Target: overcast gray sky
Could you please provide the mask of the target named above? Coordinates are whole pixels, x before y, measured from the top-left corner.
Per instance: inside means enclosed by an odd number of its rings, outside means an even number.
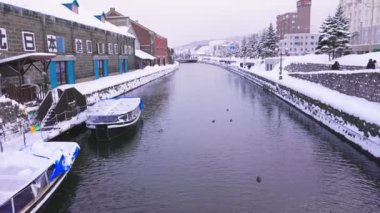
[[[276,15],[287,12],[296,11],[296,4],[297,0],[78,0],[80,6],[94,12],[108,11],[109,7],[114,7],[120,12],[143,24],[169,39],[169,46],[174,47],[199,40],[223,38],[232,36],[249,34],[257,32],[268,26],[270,22],[275,23]],[[339,0],[313,0],[312,5],[312,26],[316,31],[328,14],[333,14],[338,4]]]

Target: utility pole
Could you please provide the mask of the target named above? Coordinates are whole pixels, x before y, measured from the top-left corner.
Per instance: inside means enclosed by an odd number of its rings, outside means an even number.
[[[282,60],[283,53],[281,49],[280,52],[280,69],[279,76],[279,80],[282,80],[283,79],[282,74],[283,67]]]
[[[5,141],[5,132],[3,128],[3,125],[0,125],[0,134],[1,132],[0,137],[0,152],[3,152],[4,151],[3,146],[3,141],[1,137],[4,137],[4,143]],[[1,117],[0,119],[0,123],[3,123],[3,121]]]

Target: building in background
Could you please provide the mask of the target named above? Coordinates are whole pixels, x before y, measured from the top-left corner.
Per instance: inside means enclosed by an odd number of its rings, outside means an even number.
[[[3,87],[20,83],[33,85],[49,83],[51,89],[63,84],[73,84],[79,79],[93,80],[114,73],[123,73],[134,68],[134,50],[135,36],[106,21],[104,15],[93,14],[80,7],[77,0],[64,1],[24,0],[2,0],[0,4],[0,58],[3,62],[30,53],[37,54],[51,53],[57,55],[49,61],[49,66],[44,73],[33,67],[23,76],[20,82],[20,77],[12,75],[12,71],[6,70],[6,62],[0,71],[4,74],[2,78]],[[19,66],[20,71],[25,68]]]
[[[350,24],[351,40],[352,51],[358,53],[364,53],[372,51],[380,51],[380,0],[340,0],[340,3],[345,13],[346,17],[350,20]]]
[[[223,57],[227,55],[227,48],[228,46],[227,41],[223,40],[213,40],[215,41],[210,41],[209,43],[210,55],[214,57]]]
[[[310,33],[311,17],[311,9],[312,1],[310,0],[298,0],[297,3],[297,12],[290,12],[280,15],[277,16],[277,32],[281,40],[284,38],[285,34],[304,33]]]
[[[315,50],[318,44],[319,34],[301,33],[294,33],[292,34],[285,34],[283,39],[281,39],[279,43],[280,52],[286,55],[303,55],[315,53]]]
[[[214,41],[210,41],[208,47],[209,45],[208,53],[210,56],[217,57],[226,57],[231,55],[232,54],[236,53],[239,47],[240,46],[238,42],[233,41],[221,40],[212,40]]]
[[[162,65],[166,64],[169,60],[170,56],[167,54],[171,51],[168,50],[168,42],[166,38],[158,34],[157,33],[141,24],[137,21],[133,20],[129,17],[124,15],[119,12],[114,8],[110,8],[110,10],[105,14],[106,20],[118,26],[126,27],[129,33],[132,33],[136,38],[136,51],[143,51],[148,54],[156,58],[153,63],[157,64]],[[146,55],[146,54],[135,54],[138,55]],[[140,59],[141,60],[147,60],[145,59]]]

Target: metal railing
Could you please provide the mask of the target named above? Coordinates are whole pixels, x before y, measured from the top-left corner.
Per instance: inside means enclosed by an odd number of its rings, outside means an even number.
[[[52,118],[45,120],[44,124],[45,123],[49,123],[53,122],[55,124],[54,126],[58,124],[59,122],[71,120],[72,118],[76,116],[82,112],[84,112],[87,108],[88,105],[81,107],[79,107],[79,106],[72,110],[67,110],[61,113],[57,114]],[[59,118],[63,117],[64,119],[62,120]],[[44,127],[43,125],[42,127]]]
[[[26,84],[19,86],[9,83],[8,83],[6,87],[6,95],[12,99],[16,100],[17,102],[24,103],[33,101],[37,101],[38,102],[43,100],[47,94],[48,90],[46,85],[42,84],[36,85],[38,84]]]

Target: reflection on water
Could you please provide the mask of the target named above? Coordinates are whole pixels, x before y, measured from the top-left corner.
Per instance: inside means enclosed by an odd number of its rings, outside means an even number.
[[[73,169],[66,180],[45,208],[44,212],[230,212],[377,212],[380,201],[380,168],[346,143],[298,111],[244,79],[216,67],[199,64],[181,65],[180,71],[131,92],[126,96],[139,96],[143,98],[145,108],[142,115],[142,122],[140,126],[112,143],[96,143],[85,127],[73,132],[60,139],[78,141],[82,149]],[[263,179],[259,184],[256,180],[258,175]]]

